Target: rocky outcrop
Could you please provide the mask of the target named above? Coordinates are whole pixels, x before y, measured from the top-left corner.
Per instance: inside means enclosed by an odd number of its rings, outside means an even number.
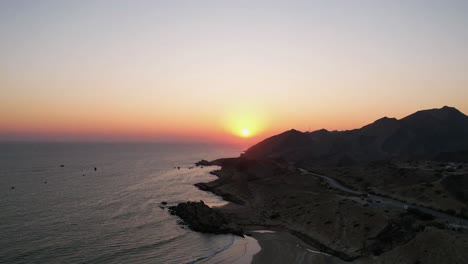
[[[420,233],[424,231],[424,226],[419,224],[414,218],[403,213],[401,219],[395,219],[388,224],[377,236],[373,238],[369,238],[367,247],[363,249],[363,253],[366,254],[372,253],[373,255],[377,256],[383,253],[391,250],[399,246],[406,244],[414,238]]]
[[[232,222],[221,212],[206,205],[203,201],[197,202],[190,202],[180,203],[176,206],[169,207],[169,211],[172,215],[176,215],[182,219],[184,224],[194,231],[205,233],[220,234],[232,234],[240,236],[243,236],[243,231],[237,225]]]
[[[200,160],[200,161],[195,163],[196,166],[209,166],[213,165],[212,163],[206,160]]]

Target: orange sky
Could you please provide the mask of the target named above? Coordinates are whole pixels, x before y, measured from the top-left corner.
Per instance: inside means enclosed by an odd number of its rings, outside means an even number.
[[[418,110],[450,105],[468,114],[468,31],[467,4],[435,1],[393,1],[385,2],[363,1],[359,6],[342,1],[290,1],[281,3],[210,1],[194,4],[176,1],[160,2],[139,2],[131,5],[126,1],[112,1],[112,6],[105,2],[83,1],[74,2],[43,1],[26,4],[4,1],[0,7],[0,140],[95,141],[184,141],[253,142],[292,128],[305,131],[323,128],[338,130],[357,128],[384,116],[401,118]],[[248,129],[252,137],[242,138],[241,129]]]

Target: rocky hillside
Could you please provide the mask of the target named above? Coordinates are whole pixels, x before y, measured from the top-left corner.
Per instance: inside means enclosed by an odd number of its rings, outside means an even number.
[[[441,156],[450,158],[450,153],[460,153],[468,150],[468,117],[455,108],[446,106],[442,108],[419,111],[399,120],[394,118],[384,117],[359,129],[344,131],[329,131],[324,129],[311,132],[302,132],[295,130],[290,130],[267,139],[253,146],[246,151],[244,156],[251,158],[281,158],[298,163],[313,163],[335,165],[351,165],[355,163],[395,158],[404,159],[434,159]]]

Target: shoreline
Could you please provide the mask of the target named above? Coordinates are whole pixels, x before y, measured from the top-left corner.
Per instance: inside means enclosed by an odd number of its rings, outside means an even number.
[[[201,263],[222,263],[227,262],[233,264],[241,264],[286,263],[308,263],[323,264],[342,264],[346,262],[338,258],[323,252],[316,250],[296,236],[287,231],[254,230],[249,232],[244,238],[237,237],[231,246],[207,259],[201,261]]]
[[[283,225],[277,225],[273,226],[267,225],[244,225],[246,233],[245,239],[254,239],[259,246],[259,250],[251,256],[252,261],[248,263],[271,263],[279,259],[283,262],[287,262],[293,260],[300,262],[305,261],[312,261],[315,263],[344,263],[356,259],[356,257],[351,257],[341,252],[336,251],[330,248],[310,237],[297,231],[291,230],[287,227]],[[247,204],[242,200],[229,193],[226,193],[209,185],[226,176],[221,173],[227,166],[223,164],[223,161],[228,161],[237,160],[238,158],[224,158],[208,162],[204,162],[202,166],[218,166],[222,168],[208,172],[219,178],[209,182],[193,184],[200,190],[210,192],[220,197],[228,203],[215,208],[220,210],[235,211],[239,206],[243,207]],[[231,250],[228,249],[220,253],[222,256]],[[236,263],[247,263],[245,262],[233,262]],[[240,213],[233,213],[238,216]],[[235,245],[230,246],[235,248]]]
[[[355,195],[331,188],[324,179],[303,173],[296,167],[284,161],[275,159],[249,159],[241,157],[215,160],[208,164],[222,167],[209,173],[219,177],[208,182],[194,184],[201,190],[211,192],[229,203],[214,209],[235,225],[245,234],[251,234],[260,246],[260,251],[254,254],[251,263],[289,262],[336,263],[394,263],[403,260],[407,263],[430,263],[435,257],[444,256],[439,263],[464,263],[464,255],[459,253],[468,251],[468,245],[464,243],[465,236],[446,228],[441,222],[427,220],[400,208],[390,208],[374,206],[356,201]],[[276,233],[255,233],[256,230],[272,230]],[[441,242],[435,248],[432,242],[436,240]]]
[[[255,239],[251,237],[247,236],[244,238],[234,236],[234,242],[229,247],[222,251],[216,254],[209,258],[200,261],[200,263],[220,263],[243,264],[248,264],[252,263],[254,257],[261,249],[259,242]]]
[[[257,232],[253,231],[252,236],[257,240],[261,250],[254,255],[251,264],[276,263],[292,263],[337,264],[345,263],[345,261],[330,255],[311,248],[311,246],[289,232],[285,231],[271,232]]]

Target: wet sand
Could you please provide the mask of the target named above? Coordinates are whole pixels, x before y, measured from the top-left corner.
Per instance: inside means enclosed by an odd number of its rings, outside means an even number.
[[[223,251],[209,259],[199,262],[202,263],[212,263],[247,264],[252,263],[252,257],[260,251],[260,246],[257,240],[251,237],[247,236],[244,238],[236,237],[232,245],[227,249]]]
[[[224,251],[200,263],[219,263],[242,264],[287,263],[339,264],[346,263],[338,258],[329,255],[318,251],[291,234],[285,231],[252,231],[244,238],[236,237],[233,245]]]
[[[340,259],[318,251],[312,248],[301,240],[287,232],[280,231],[282,232],[252,232],[252,236],[257,240],[261,248],[260,252],[254,255],[253,258],[252,263],[256,264],[265,263],[311,263],[318,264],[327,263],[331,264],[340,263],[347,263]]]

